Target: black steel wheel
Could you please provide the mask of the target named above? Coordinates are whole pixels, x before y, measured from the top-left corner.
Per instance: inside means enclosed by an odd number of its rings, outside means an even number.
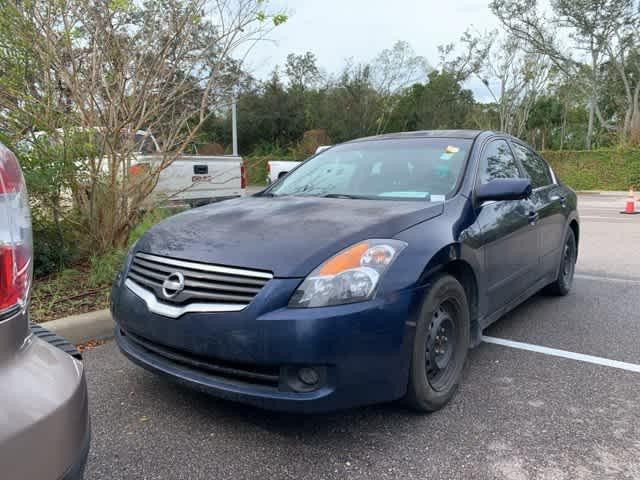
[[[470,328],[468,303],[464,289],[452,275],[443,274],[436,277],[428,290],[417,322],[407,392],[404,400],[411,408],[424,412],[431,412],[442,408],[453,396],[458,386],[469,346]]]
[[[557,279],[545,289],[547,293],[559,296],[565,296],[570,292],[573,282],[575,271],[575,267],[577,259],[577,246],[575,236],[572,229],[569,228],[564,243],[558,271]]]
[[[455,323],[452,317],[455,313],[450,313],[454,308],[446,303],[440,305],[433,314],[426,343],[425,356],[425,367],[427,380],[434,390],[441,391],[449,383],[450,377],[454,370],[455,365],[456,329]]]

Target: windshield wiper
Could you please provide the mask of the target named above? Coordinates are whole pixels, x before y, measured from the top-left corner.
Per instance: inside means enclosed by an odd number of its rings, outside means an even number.
[[[335,198],[354,199],[361,199],[365,197],[363,197],[354,195],[330,193],[331,194],[326,194],[321,196],[324,198]]]

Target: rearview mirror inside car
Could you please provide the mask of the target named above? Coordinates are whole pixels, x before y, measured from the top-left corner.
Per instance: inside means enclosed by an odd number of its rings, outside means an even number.
[[[476,199],[478,203],[489,201],[516,200],[525,199],[531,195],[532,191],[530,180],[521,178],[515,178],[513,179],[495,179],[478,187],[476,194]]]

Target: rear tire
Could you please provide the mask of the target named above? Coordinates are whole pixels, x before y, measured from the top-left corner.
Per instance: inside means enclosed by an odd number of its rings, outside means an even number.
[[[573,230],[569,228],[563,245],[563,249],[557,276],[556,280],[545,288],[545,293],[557,296],[565,296],[570,292],[573,282],[577,257],[577,247],[575,237]]]
[[[77,359],[82,361],[82,355],[72,343],[37,324],[30,322],[30,329],[33,335],[52,345],[57,348]]]
[[[426,294],[416,326],[408,385],[404,403],[412,409],[422,412],[432,412],[440,409],[449,402],[457,390],[469,348],[470,334],[469,308],[464,288],[453,276],[446,274],[435,276]]]

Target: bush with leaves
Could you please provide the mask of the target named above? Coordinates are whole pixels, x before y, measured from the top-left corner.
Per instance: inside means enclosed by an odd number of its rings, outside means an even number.
[[[155,188],[160,175],[191,143],[213,112],[230,103],[241,67],[233,53],[259,39],[268,31],[286,20],[286,15],[269,13],[267,0],[171,0],[136,2],[129,0],[105,1],[85,0],[3,0],[0,21],[0,128],[18,140],[27,132],[46,131],[50,133],[61,127],[60,122],[83,131],[98,131],[100,135],[96,154],[84,156],[82,162],[65,165],[76,167],[74,174],[61,180],[54,174],[49,180],[61,193],[68,186],[78,223],[77,227],[97,253],[106,253],[125,245],[145,200]],[[153,166],[134,182],[130,177],[130,169],[136,153],[134,133],[142,129],[152,131],[160,141],[162,151]]]

